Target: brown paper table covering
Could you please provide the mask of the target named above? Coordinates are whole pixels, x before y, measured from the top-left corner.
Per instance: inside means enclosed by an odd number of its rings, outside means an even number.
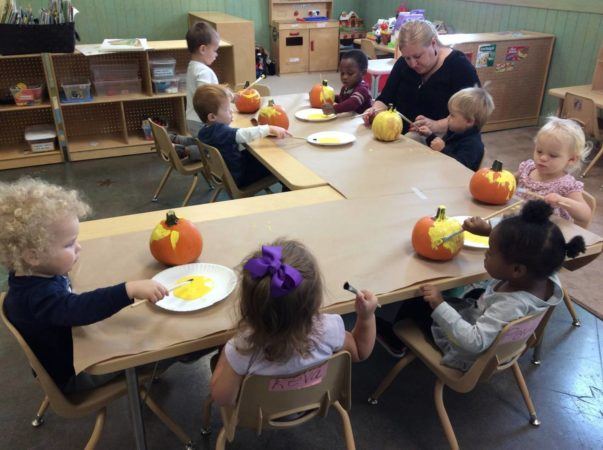
[[[483,250],[464,249],[453,261],[444,263],[430,262],[415,256],[410,243],[411,230],[418,218],[435,213],[438,204],[446,204],[450,215],[484,214],[493,209],[474,204],[465,188],[430,191],[426,201],[414,194],[402,194],[377,198],[349,200],[197,223],[204,239],[204,247],[200,261],[220,264],[233,268],[241,262],[242,258],[261,244],[282,236],[302,240],[316,256],[325,280],[325,306],[351,299],[351,294],[341,289],[343,282],[349,280],[355,286],[372,290],[378,294],[387,293],[425,280],[483,273]],[[165,312],[149,305],[124,309],[105,321],[85,327],[74,328],[74,365],[77,372],[111,358],[157,350],[233,328],[236,320],[234,309],[236,293],[209,309],[194,313],[178,314]],[[86,241],[79,262],[71,276],[75,291],[80,292],[129,280],[151,277],[165,268],[153,259],[147,246],[151,230]],[[581,229],[564,222],[564,232],[570,237]],[[601,238],[589,232],[583,232],[588,244],[599,242]]]
[[[364,126],[361,117],[352,118],[356,115],[349,112],[327,122],[306,122],[298,120],[294,115],[295,111],[310,107],[307,94],[292,94],[274,97],[277,104],[283,106],[289,115],[290,125],[289,130],[294,136],[307,138],[312,133],[323,131],[340,131],[352,134],[357,138],[354,143],[342,146],[317,146],[301,140],[288,138],[284,139],[266,138],[309,168],[341,193],[348,198],[371,197],[412,192],[413,187],[423,190],[467,186],[473,172],[451,158],[403,136],[399,140],[389,143],[377,141],[373,136],[371,129]],[[263,152],[263,139],[249,144],[254,154],[269,167],[271,157]],[[238,114],[235,126],[249,126],[252,115],[242,115]]]

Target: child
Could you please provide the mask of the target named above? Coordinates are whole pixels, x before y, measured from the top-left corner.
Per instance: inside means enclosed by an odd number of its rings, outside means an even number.
[[[203,143],[215,147],[219,150],[237,185],[242,188],[269,175],[269,171],[245,149],[244,144],[269,135],[273,135],[282,139],[290,134],[284,129],[276,126],[266,125],[238,129],[228,126],[232,121],[232,114],[229,95],[223,87],[215,84],[207,84],[199,87],[194,95],[193,104],[196,112],[204,123],[197,136]]]
[[[554,208],[554,213],[568,220],[573,221],[584,227],[590,220],[592,213],[582,194],[584,184],[576,180],[569,172],[577,168],[590,149],[585,144],[585,136],[579,125],[574,120],[551,117],[536,135],[533,159],[525,161],[520,164],[516,176],[518,184],[518,196],[528,199],[531,198],[529,191],[544,196],[544,200]]]
[[[436,151],[441,152],[455,159],[473,171],[478,170],[484,154],[484,148],[480,131],[487,121],[494,108],[494,104],[491,96],[484,88],[473,87],[460,90],[451,97],[448,103],[449,114],[448,119],[448,130],[442,139],[436,136],[428,126],[422,126],[417,129],[420,134],[427,137],[426,144]]]
[[[235,337],[228,341],[221,354],[211,380],[211,395],[218,405],[231,405],[235,403],[242,379],[248,373],[263,375],[286,375],[299,372],[329,358],[335,351],[348,350],[355,362],[366,359],[372,353],[375,337],[375,319],[374,314],[377,304],[376,296],[365,291],[357,295],[355,304],[357,321],[352,333],[345,331],[341,316],[333,314],[321,314],[319,310],[322,303],[323,290],[322,281],[317,262],[308,250],[299,242],[280,239],[270,245],[266,245],[246,258],[242,270],[239,331]]]
[[[104,384],[117,375],[93,376],[83,373],[76,376],[74,371],[71,327],[91,324],[107,318],[132,303],[134,298],[147,299],[154,303],[169,293],[164,286],[152,280],[133,281],[80,294],[72,294],[67,274],[77,261],[81,247],[77,240],[79,229],[79,218],[83,217],[91,210],[79,197],[78,192],[29,178],[24,178],[12,184],[0,183],[0,221],[3,231],[0,235],[0,263],[9,270],[9,289],[3,304],[7,317],[18,330],[59,388],[65,393],[88,389]]]
[[[409,317],[418,322],[424,331],[430,335],[443,353],[443,364],[465,371],[469,369],[479,354],[488,349],[504,326],[513,320],[543,311],[550,306],[556,306],[563,298],[563,290],[556,274],[567,256],[572,258],[585,251],[584,239],[580,236],[573,237],[567,244],[557,225],[549,220],[553,209],[542,200],[527,202],[519,215],[504,219],[492,230],[489,223],[478,217],[467,219],[464,224],[465,229],[477,234],[490,235],[489,248],[485,253],[484,267],[493,278],[476,301],[469,296],[462,299],[444,299],[438,288],[432,285],[425,285],[420,288],[424,298],[409,301],[407,308],[404,301],[395,320]]]
[[[335,96],[335,105],[325,103],[322,108],[324,114],[328,115],[336,113],[353,112],[360,114],[372,106],[372,99],[371,94],[363,78],[366,73],[368,65],[368,61],[366,56],[361,50],[353,50],[344,54],[340,62],[339,68],[342,85],[341,93]]]
[[[186,118],[189,131],[192,136],[197,136],[202,124],[200,119],[193,106],[193,98],[198,87],[205,84],[218,84],[218,79],[214,71],[209,67],[216,59],[220,41],[219,34],[209,25],[205,22],[197,22],[188,31],[186,35],[187,46],[191,56],[187,71],[187,99]]]

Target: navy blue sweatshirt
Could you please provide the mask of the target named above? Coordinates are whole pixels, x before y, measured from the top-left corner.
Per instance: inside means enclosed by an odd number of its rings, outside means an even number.
[[[476,171],[479,169],[480,163],[484,155],[484,146],[481,137],[481,132],[477,127],[473,127],[461,133],[456,133],[449,130],[442,138],[445,143],[445,147],[441,152],[455,159],[470,169]],[[427,138],[427,145],[431,145],[431,141],[437,136],[433,134]]]
[[[49,278],[34,276],[16,276],[12,272],[9,276],[9,288],[4,304],[5,313],[12,324],[16,327],[59,388],[63,389],[71,377],[75,375],[73,364],[73,347],[71,327],[91,324],[109,317],[124,307],[132,303],[126,292],[125,283],[77,295],[70,292],[69,280],[63,276],[56,276]]]

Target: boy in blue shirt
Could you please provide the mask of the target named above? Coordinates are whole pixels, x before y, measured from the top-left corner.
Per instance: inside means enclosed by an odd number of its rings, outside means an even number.
[[[215,84],[207,84],[197,88],[193,100],[194,109],[204,124],[198,134],[198,138],[207,145],[217,148],[221,154],[237,186],[243,188],[269,175],[268,169],[264,166],[245,148],[244,144],[270,135],[282,138],[290,135],[284,128],[270,125],[263,125],[245,128],[233,128],[229,126],[233,119],[229,93],[222,87]]]

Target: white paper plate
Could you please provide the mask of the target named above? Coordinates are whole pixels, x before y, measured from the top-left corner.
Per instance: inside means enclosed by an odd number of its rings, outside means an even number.
[[[320,122],[329,121],[334,119],[338,116],[336,114],[326,115],[323,114],[322,109],[314,108],[307,108],[309,109],[304,109],[296,111],[294,115],[297,119],[310,122]]]
[[[234,271],[227,267],[219,265],[206,263],[194,263],[170,268],[155,275],[152,279],[161,283],[169,289],[171,287],[188,278],[195,277],[202,277],[206,280],[196,278],[194,282],[171,291],[168,295],[154,305],[170,311],[183,312],[196,311],[210,306],[226,298],[235,288],[237,281]],[[212,285],[211,290],[197,297],[194,296],[203,291],[204,280],[208,285]],[[190,294],[191,300],[182,298],[178,296]]]
[[[481,236],[465,231],[464,234],[464,246],[472,248],[476,248],[485,249],[489,248],[489,238],[485,236]],[[472,216],[455,216],[451,218],[457,221],[462,225],[465,220]]]
[[[354,135],[348,133],[335,131],[326,131],[322,132],[314,133],[307,137],[307,141],[312,144],[316,145],[325,146],[336,146],[348,144],[354,142],[356,139]]]

